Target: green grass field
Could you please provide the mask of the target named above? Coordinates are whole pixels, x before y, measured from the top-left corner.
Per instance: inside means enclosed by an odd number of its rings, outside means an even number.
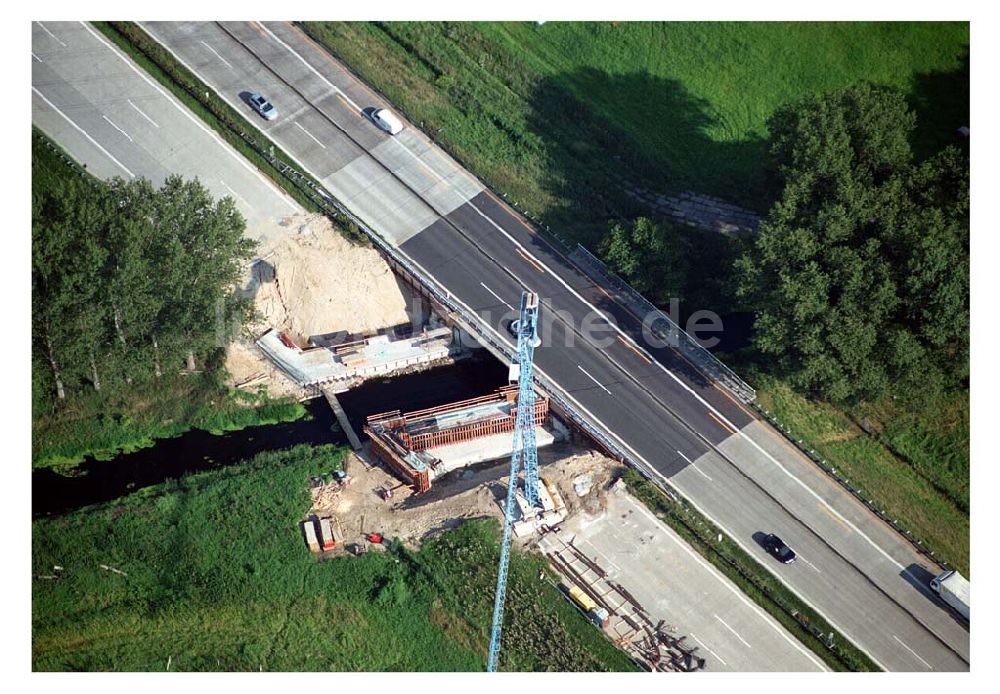
[[[863,406],[858,413],[858,420],[867,416],[874,427],[885,428],[881,434],[868,435],[843,411],[828,404],[809,400],[774,378],[761,376],[754,378],[760,403],[858,488],[935,552],[969,576],[969,410],[968,393],[955,393],[942,398],[933,417],[888,410],[887,405]]]
[[[624,181],[640,181],[654,190],[703,192],[765,212],[775,197],[767,172],[766,119],[780,106],[814,92],[841,88],[861,80],[900,87],[919,116],[913,147],[919,158],[933,153],[955,138],[955,129],[968,123],[968,23],[545,23],[354,23],[304,22],[304,28],[385,95],[496,190],[549,225],[562,238],[598,249],[612,218],[649,214],[620,192]],[[968,391],[950,394],[933,415],[912,413],[886,402],[866,406],[851,416],[828,405],[807,400],[773,379],[755,378],[767,406],[800,437],[854,479],[882,505],[955,565],[968,569]],[[687,251],[693,271],[680,292],[693,300],[681,312],[707,307],[722,315],[754,307],[738,305],[729,288],[730,269],[716,238],[693,236]],[[866,436],[851,422],[855,414],[878,422],[879,436]],[[852,430],[844,441],[827,441],[824,436]]]
[[[499,526],[493,519],[470,521],[424,544],[419,553],[402,549],[318,562],[306,547],[297,524],[309,507],[308,479],[340,466],[345,451],[331,446],[300,446],[289,451],[262,454],[245,463],[148,488],[119,500],[59,517],[36,520],[32,526],[32,662],[34,671],[238,670],[367,671],[477,671],[485,668],[498,556]],[[510,575],[502,670],[632,670],[631,662],[568,604],[551,584],[537,580],[542,558],[514,553]],[[100,568],[101,563],[125,572],[126,577]],[[39,578],[59,573],[58,581]]]
[[[620,176],[665,191],[696,190],[764,211],[772,201],[766,179],[766,119],[777,107],[812,92],[840,88],[862,79],[901,87],[910,94],[920,116],[917,150],[928,154],[952,139],[955,128],[968,123],[967,86],[958,76],[967,73],[968,25],[961,23],[545,23],[352,23],[304,22],[307,29],[498,190],[573,240],[592,241],[612,215],[630,212],[630,203],[612,190]]]

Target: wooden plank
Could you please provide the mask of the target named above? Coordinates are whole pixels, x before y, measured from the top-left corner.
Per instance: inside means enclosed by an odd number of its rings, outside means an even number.
[[[322,388],[323,392],[335,415],[341,428],[347,436],[352,448],[356,451],[361,449],[361,442],[356,433],[353,429],[336,395],[331,388]]]

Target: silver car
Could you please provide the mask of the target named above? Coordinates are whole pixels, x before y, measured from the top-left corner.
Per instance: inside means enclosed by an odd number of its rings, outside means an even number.
[[[269,121],[275,120],[278,116],[278,111],[266,98],[259,93],[254,93],[249,98],[250,105],[263,117]]]

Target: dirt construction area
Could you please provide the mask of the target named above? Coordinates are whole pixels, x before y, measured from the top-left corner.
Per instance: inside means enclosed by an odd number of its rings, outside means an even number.
[[[409,322],[409,294],[399,283],[381,256],[373,248],[353,244],[336,231],[324,215],[312,214],[288,217],[280,222],[283,232],[265,235],[258,248],[258,259],[247,268],[241,292],[253,301],[258,317],[242,338],[232,343],[227,353],[226,364],[233,386],[257,377],[274,397],[295,394],[297,388],[269,363],[253,345],[253,341],[269,328],[283,331],[300,347],[306,346],[309,336],[343,331],[355,334],[373,333],[378,329]]]
[[[569,513],[556,532],[512,540],[521,550],[539,549],[565,581],[582,589],[611,614],[604,634],[655,669],[704,669],[710,671],[814,671],[826,669],[819,660],[635,498],[629,494],[623,483],[612,484],[617,463],[576,443],[558,443],[539,451],[539,476],[557,486]],[[350,546],[373,547],[364,540],[372,532],[417,548],[422,539],[472,518],[493,517],[501,521],[510,461],[502,460],[456,471],[436,480],[430,490],[417,496],[381,466],[370,466],[352,454],[346,466],[352,482],[344,488],[332,481],[313,491],[314,504],[302,517],[330,518],[340,533],[338,545],[324,557],[342,556]]]
[[[360,542],[365,534],[374,532],[390,538],[397,537],[408,545],[417,547],[425,536],[457,525],[466,519],[485,517],[503,518],[502,507],[506,495],[509,460],[502,460],[456,471],[436,480],[428,492],[417,495],[381,466],[369,467],[353,454],[348,458],[347,472],[352,478],[349,487],[339,488],[332,482],[328,493],[314,493],[314,507],[309,511],[320,517],[337,517],[344,534],[343,545]],[[602,511],[613,462],[597,453],[567,444],[557,444],[539,451],[540,475],[558,486],[571,513],[581,510],[597,513]],[[585,497],[577,497],[572,480],[583,477],[590,482],[591,490]],[[382,492],[386,489],[392,490],[392,496],[386,500]]]

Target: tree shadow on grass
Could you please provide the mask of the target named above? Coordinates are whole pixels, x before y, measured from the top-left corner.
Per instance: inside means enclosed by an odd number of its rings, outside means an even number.
[[[716,142],[706,132],[716,123],[708,102],[690,93],[680,82],[643,73],[613,75],[590,67],[541,80],[532,95],[527,125],[542,143],[551,176],[545,181],[549,192],[566,205],[550,212],[550,224],[562,226],[574,239],[592,243],[601,235],[609,219],[628,218],[650,213],[649,209],[625,194],[625,187],[638,185],[658,192],[697,191],[765,211],[771,200],[770,188],[760,169],[766,158],[766,141],[759,138],[735,142]]]
[[[922,160],[934,154],[947,145],[968,143],[968,139],[960,136],[957,129],[970,126],[970,71],[968,46],[963,46],[963,54],[959,58],[959,66],[954,70],[915,74],[908,102],[917,114],[917,126],[911,143],[916,160]]]

